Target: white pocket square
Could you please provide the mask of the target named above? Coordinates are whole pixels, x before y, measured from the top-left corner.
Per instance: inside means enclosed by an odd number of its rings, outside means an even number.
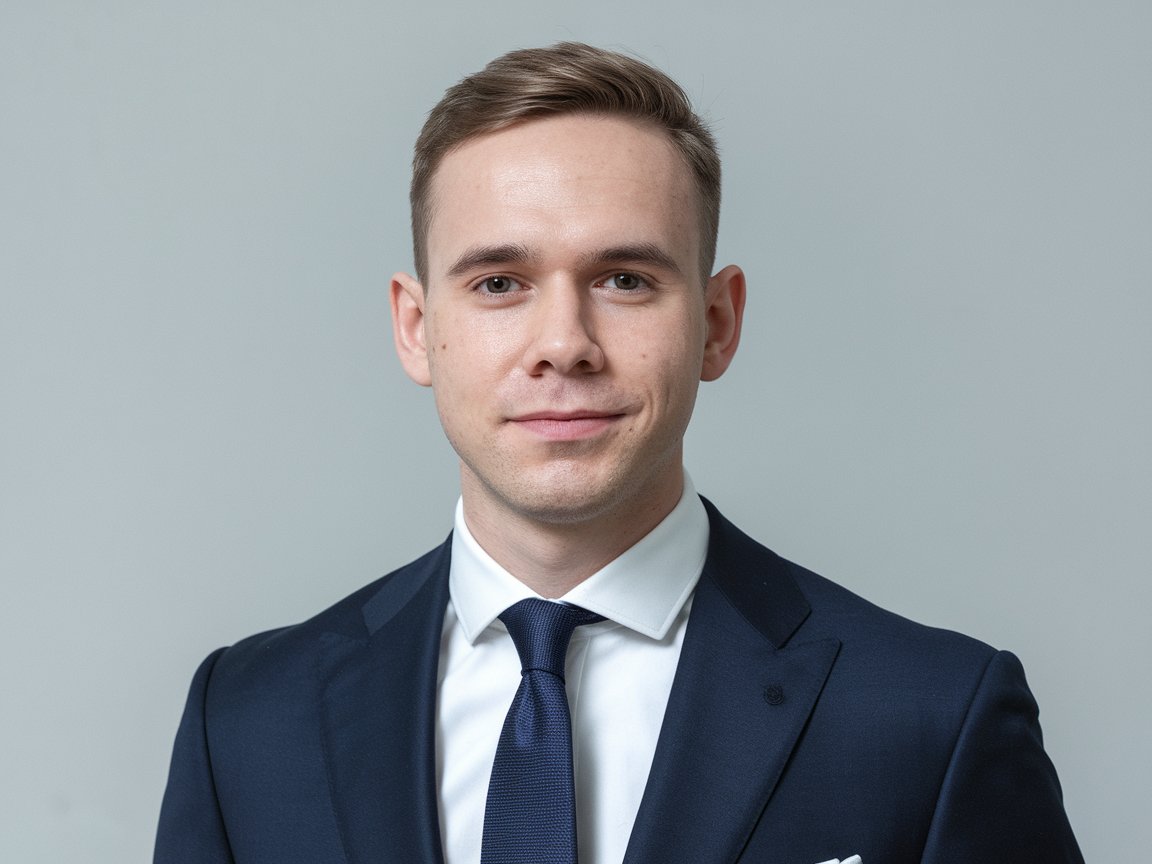
[[[841,860],[842,859],[831,859],[825,862],[820,862],[820,864],[862,864],[862,858],[858,855],[854,855],[849,858]]]

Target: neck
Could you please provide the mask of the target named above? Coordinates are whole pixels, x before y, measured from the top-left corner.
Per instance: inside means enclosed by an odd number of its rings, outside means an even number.
[[[500,502],[465,483],[463,487],[464,516],[470,532],[483,550],[512,575],[542,597],[549,598],[561,597],[636,544],[663,520],[677,505],[683,490],[683,474],[679,471],[653,488],[645,488],[609,509],[590,518],[568,521],[544,520]]]

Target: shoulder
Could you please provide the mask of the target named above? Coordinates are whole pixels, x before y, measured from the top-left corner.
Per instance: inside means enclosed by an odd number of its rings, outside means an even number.
[[[302,622],[254,634],[214,653],[206,660],[199,674],[217,696],[225,693],[280,692],[286,694],[313,681],[315,664],[325,645],[344,642],[364,642],[423,589],[436,589],[438,581],[446,582],[450,543],[446,543],[417,559],[377,579]]]
[[[953,630],[921,624],[872,603],[840,585],[791,562],[785,562],[791,576],[813,610],[796,637],[805,641],[826,638],[838,639],[840,646],[833,683],[850,688],[866,704],[880,704],[899,694],[908,704],[951,706],[959,711],[972,700],[988,669],[999,655],[1015,664],[1015,658],[979,640]]]
[[[841,654],[867,653],[875,662],[945,664],[985,666],[996,652],[993,648],[975,639],[950,630],[923,625],[877,605],[837,583],[779,555],[729,522],[705,499],[711,522],[709,559],[706,570],[734,606],[780,646],[833,638],[842,644]]]
[[[979,640],[949,629],[922,624],[877,605],[839,584],[792,562],[784,561],[788,573],[810,604],[813,613],[805,624],[805,634],[811,636],[820,633],[834,636],[846,644],[894,654],[910,654],[932,662],[953,656],[986,665],[997,650]]]
[[[923,796],[932,796],[965,739],[980,743],[970,751],[979,755],[1007,729],[1026,729],[1025,737],[1035,734],[1037,710],[1017,657],[962,633],[919,623],[872,603],[840,585],[790,561],[783,564],[812,611],[784,649],[832,639],[839,646],[811,720],[809,733],[813,744],[823,744],[830,753],[841,747],[855,754],[852,765],[842,767],[845,773],[863,776],[888,771],[901,776]]]
[[[959,710],[972,699],[987,669],[999,652],[983,642],[952,630],[923,625],[875,604],[839,584],[781,557],[734,526],[708,502],[712,531],[709,572],[731,604],[783,649],[831,639],[839,645],[828,685],[833,693],[844,693],[865,707],[872,705],[883,714],[893,704],[925,706],[935,704]]]

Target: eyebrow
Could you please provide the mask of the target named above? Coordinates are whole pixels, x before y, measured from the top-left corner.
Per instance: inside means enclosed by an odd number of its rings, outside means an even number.
[[[581,256],[580,263],[582,267],[593,267],[607,265],[639,264],[652,266],[679,274],[681,268],[670,254],[655,244],[641,243],[624,244],[594,251]]]
[[[477,268],[510,264],[520,264],[532,261],[536,257],[528,247],[521,244],[500,244],[472,247],[464,252],[453,264],[447,272],[447,277],[457,277]]]
[[[667,252],[655,244],[641,242],[618,245],[585,253],[578,258],[578,267],[589,268],[607,265],[639,264],[653,266],[679,274],[681,270],[674,258]],[[540,257],[530,248],[522,244],[496,244],[470,248],[457,258],[447,272],[448,277],[458,277],[477,268],[505,265],[531,263]]]

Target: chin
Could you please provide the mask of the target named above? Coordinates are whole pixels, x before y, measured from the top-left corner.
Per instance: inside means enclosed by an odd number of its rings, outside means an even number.
[[[492,488],[509,508],[534,521],[545,524],[566,525],[593,522],[617,513],[625,517],[639,513],[648,502],[643,477],[612,469],[591,470],[585,466],[556,466],[544,472],[525,472],[511,482],[505,480]]]
[[[546,489],[530,490],[521,488],[503,496],[510,507],[536,522],[561,525],[569,525],[593,521],[611,512],[620,503],[618,498],[602,487],[587,489],[563,489],[551,487]]]
[[[681,471],[679,450],[670,450],[665,458],[636,459],[636,454],[598,454],[600,458],[586,454],[579,457],[533,461],[513,458],[462,460],[463,486],[470,487],[498,509],[541,524],[574,525],[616,518],[626,521],[644,518],[641,514],[654,507],[659,509],[664,492],[669,486],[668,478],[674,473],[678,481]]]

